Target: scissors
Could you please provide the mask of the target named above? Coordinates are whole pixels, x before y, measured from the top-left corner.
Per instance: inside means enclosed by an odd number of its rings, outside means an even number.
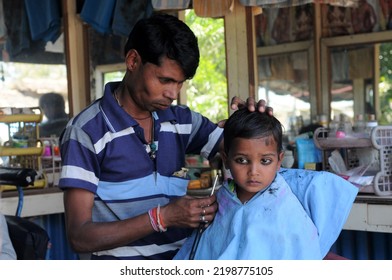
[[[196,233],[196,234],[192,247],[189,258],[189,260],[193,260],[195,256],[200,239],[202,234],[206,228],[205,225],[204,221],[203,223],[200,223],[200,224]],[[220,176],[216,175],[214,181],[210,195],[211,196],[213,195],[217,184],[218,178]]]

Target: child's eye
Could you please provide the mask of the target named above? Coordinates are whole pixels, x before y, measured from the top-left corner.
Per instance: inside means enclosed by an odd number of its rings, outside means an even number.
[[[240,164],[244,164],[248,163],[247,159],[245,158],[239,158],[235,159],[235,162]]]
[[[261,162],[262,165],[268,165],[272,163],[272,160],[270,159],[262,159]]]

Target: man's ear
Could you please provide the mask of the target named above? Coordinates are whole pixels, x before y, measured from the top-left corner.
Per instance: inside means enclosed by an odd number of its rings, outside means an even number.
[[[140,57],[138,53],[135,49],[130,49],[126,55],[125,60],[127,68],[129,71],[133,71],[139,62],[140,61]]]

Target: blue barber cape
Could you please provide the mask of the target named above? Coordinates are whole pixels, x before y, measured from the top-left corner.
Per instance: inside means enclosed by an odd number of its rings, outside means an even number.
[[[323,259],[338,237],[347,218],[358,190],[355,186],[338,176],[328,172],[320,172],[297,169],[282,169],[277,175],[274,181],[265,191],[257,193],[250,201],[243,205],[233,192],[229,190],[227,183],[222,186],[217,193],[219,208],[214,221],[203,233],[194,259],[282,259],[286,260],[295,259]],[[174,259],[189,259],[189,255],[195,236],[195,232],[187,240]]]

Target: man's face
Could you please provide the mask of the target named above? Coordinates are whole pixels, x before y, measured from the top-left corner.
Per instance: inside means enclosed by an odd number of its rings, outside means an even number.
[[[182,70],[176,61],[166,58],[162,59],[160,67],[151,63],[141,64],[135,73],[134,81],[136,81],[136,85],[134,85],[134,91],[133,98],[139,107],[149,111],[162,110],[169,108],[173,101],[177,99],[185,79],[184,75]]]

